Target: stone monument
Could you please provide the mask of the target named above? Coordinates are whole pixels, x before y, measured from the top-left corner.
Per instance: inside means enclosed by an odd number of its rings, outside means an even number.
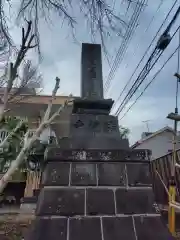
[[[60,140],[60,147],[49,147],[45,155],[46,164],[42,176],[41,187],[36,210],[36,218],[28,235],[26,240],[123,240],[169,240],[173,239],[168,230],[163,224],[160,215],[154,206],[154,197],[152,188],[150,171],[149,167],[150,161],[150,151],[146,150],[130,150],[128,141],[121,138],[118,125],[118,119],[110,115],[110,111],[113,104],[112,99],[103,99],[103,88],[101,54],[101,46],[97,44],[82,44],[81,81],[81,98],[74,100],[70,123],[70,133],[68,138]]]

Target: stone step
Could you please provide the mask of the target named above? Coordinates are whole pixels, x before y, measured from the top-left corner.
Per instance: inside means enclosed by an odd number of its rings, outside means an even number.
[[[154,205],[154,197],[153,192],[151,188],[131,188],[127,189],[123,188],[105,188],[96,187],[92,188],[80,187],[44,187],[41,191],[38,202],[36,211],[36,215],[41,216],[46,216],[53,215],[64,216],[93,215],[105,215],[128,214],[155,214],[156,212]]]
[[[51,240],[49,239],[58,240],[110,240],[172,240],[174,239],[168,231],[160,216],[129,216],[125,217],[110,216],[108,217],[73,217],[68,218],[64,217],[56,218],[51,217],[47,218],[37,217],[33,224],[30,232],[26,239],[29,240]]]
[[[57,150],[56,154],[47,159],[42,178],[41,187],[36,210],[36,218],[31,230],[25,240],[47,240],[51,239],[56,240],[153,240],[172,240],[173,238],[166,227],[163,223],[160,215],[155,206],[154,196],[151,182],[150,167],[150,162],[143,160],[141,162],[141,156],[137,156],[137,152],[131,154],[137,159],[135,161],[129,160],[124,161],[123,151],[111,152],[106,152],[94,151],[83,155],[82,151],[80,156],[78,151],[73,152],[71,151],[66,152]],[[122,153],[122,156],[117,155]]]
[[[41,186],[70,186],[68,185],[76,186],[137,186],[151,186],[150,166],[148,162],[141,163],[131,162],[126,163],[122,162],[104,162],[106,163],[98,162],[94,163],[90,162],[85,163],[81,162],[82,163],[76,162],[72,163],[68,162],[50,162],[47,164],[43,173]]]

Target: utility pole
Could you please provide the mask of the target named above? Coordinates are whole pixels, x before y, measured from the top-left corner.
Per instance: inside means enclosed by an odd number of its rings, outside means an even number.
[[[180,123],[180,116],[178,113],[178,93],[180,80],[180,76],[179,72],[180,68],[180,51],[179,49],[178,56],[178,66],[177,73],[176,73],[173,75],[177,78],[176,85],[176,93],[175,108],[175,112],[173,113],[169,113],[167,117],[169,119],[173,120],[174,122],[174,129],[173,148],[172,158],[171,171],[171,178],[169,182],[169,203],[172,203],[175,202],[176,198],[176,186],[175,177],[176,169],[175,171],[177,159],[176,147],[177,141],[177,126],[179,121]],[[168,221],[169,229],[173,236],[175,236],[176,223],[175,220],[175,208],[171,205],[169,204],[168,217]],[[179,31],[179,44],[180,42],[180,29]]]
[[[152,120],[146,120],[141,122],[145,123],[147,128],[148,132],[150,132],[149,129],[149,122]]]

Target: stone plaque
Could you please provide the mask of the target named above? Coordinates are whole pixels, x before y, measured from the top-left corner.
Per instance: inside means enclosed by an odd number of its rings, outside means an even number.
[[[114,196],[113,190],[109,189],[101,189],[97,188],[99,189],[87,189],[86,201],[87,213],[89,215],[112,215],[115,213],[115,209]]]
[[[73,188],[75,189],[69,188],[61,188],[63,189],[55,188],[46,188],[42,189],[40,194],[36,211],[36,214],[40,216],[45,215],[52,215],[71,216],[84,214],[84,204],[85,200],[84,195],[84,189],[79,189]]]
[[[136,240],[133,224],[132,217],[104,217],[102,218],[103,226],[103,232],[104,240]]]
[[[116,190],[116,200],[117,212],[120,214],[139,214],[156,213],[156,211],[154,207],[154,197],[152,189],[134,189],[128,188],[130,189],[120,189]]]
[[[51,240],[49,239],[56,240],[66,240],[67,238],[67,219],[65,218],[53,218],[55,219],[49,218],[45,219],[38,217],[32,222],[32,225],[30,229],[30,231],[27,235],[27,238],[24,239],[29,240]]]
[[[150,171],[150,164],[148,163],[128,163],[126,164],[127,168],[128,184],[131,186],[150,186],[152,185]]]
[[[84,163],[74,163],[73,165],[72,163],[71,180],[71,185],[74,185],[78,186],[83,185],[89,186],[96,185],[97,181],[96,176],[96,164]]]
[[[126,173],[125,164],[123,163],[101,163],[99,164],[98,165],[98,185],[105,186],[125,186],[126,184]]]
[[[100,218],[90,218],[82,217],[84,218],[79,217],[78,218],[74,218],[70,219],[69,226],[69,240],[102,240]]]
[[[68,163],[63,163],[51,162],[46,165],[46,166],[42,176],[42,185],[48,185],[52,186],[59,185],[67,186],[69,183],[69,176],[70,164]]]

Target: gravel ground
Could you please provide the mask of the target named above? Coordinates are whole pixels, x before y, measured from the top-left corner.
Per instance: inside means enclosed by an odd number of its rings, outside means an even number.
[[[27,230],[31,224],[34,218],[35,217],[31,214],[3,214],[5,215],[1,215],[0,224],[0,240],[23,240],[27,232]]]

